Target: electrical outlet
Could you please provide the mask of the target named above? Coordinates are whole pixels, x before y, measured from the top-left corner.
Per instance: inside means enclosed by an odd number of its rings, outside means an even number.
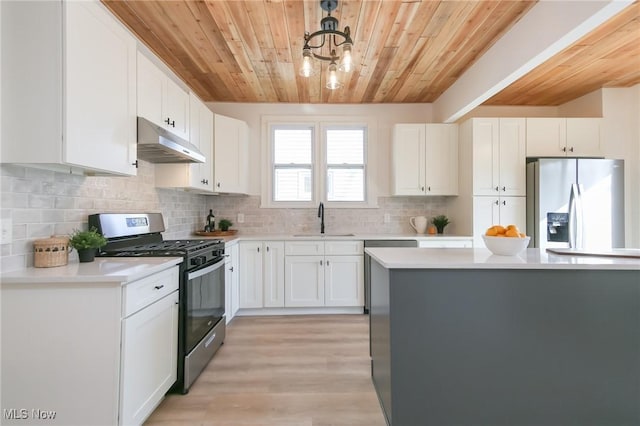
[[[4,244],[11,243],[12,239],[12,219],[8,218],[7,219],[3,219],[0,221],[1,227],[0,244]]]
[[[390,223],[390,215],[389,213],[385,213],[384,216],[383,222],[386,223]]]
[[[244,220],[245,218],[243,213],[238,213],[237,216],[237,222],[240,223],[244,223]]]

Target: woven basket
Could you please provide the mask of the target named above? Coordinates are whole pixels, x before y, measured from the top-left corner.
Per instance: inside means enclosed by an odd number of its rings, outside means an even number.
[[[34,267],[43,268],[67,265],[69,253],[69,239],[66,237],[49,237],[51,238],[36,240],[34,242]]]

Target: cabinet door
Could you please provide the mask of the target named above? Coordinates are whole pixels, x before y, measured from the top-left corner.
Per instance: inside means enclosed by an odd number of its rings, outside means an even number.
[[[323,256],[285,256],[285,307],[305,307],[324,306],[325,301],[324,292],[324,281],[325,269]]]
[[[67,163],[100,170],[132,175],[136,174],[137,141],[136,126],[136,40],[114,20],[101,4],[94,2],[64,2],[66,18],[64,61],[64,119],[63,156]]]
[[[521,232],[526,233],[526,197],[501,197],[500,200],[499,223],[504,226],[511,224],[515,224]]]
[[[364,263],[363,256],[325,256],[325,306],[364,306]]]
[[[473,235],[474,239],[473,243],[474,247],[485,247],[484,241],[482,240],[482,236],[490,226],[500,224],[499,209],[499,205],[500,201],[498,197],[484,196],[473,198]]]
[[[394,126],[392,157],[393,179],[394,177],[393,195],[425,195],[425,124],[399,124]]]
[[[164,82],[166,78],[162,71],[145,56],[139,52],[137,54],[137,114],[160,126],[164,127],[162,106],[163,100]]]
[[[213,113],[205,104],[191,93],[190,98],[189,114],[190,120],[190,129],[189,133],[191,143],[198,147],[200,151],[206,158],[205,163],[197,163],[189,164],[191,171],[191,187],[206,190],[213,190],[213,178],[212,174],[213,168],[212,148],[213,142]]]
[[[239,277],[239,308],[263,308],[263,267],[262,246],[262,242],[239,242],[239,249],[240,266]]]
[[[263,270],[264,292],[264,307],[284,307],[285,303],[284,294],[285,281],[284,272],[284,242],[280,241],[265,241],[263,244]]]
[[[233,297],[232,279],[233,270],[231,256],[227,252],[227,256],[225,259],[225,307],[226,323],[229,323],[233,317],[232,307],[233,301],[232,303]]]
[[[541,157],[550,156],[552,157],[565,156],[566,138],[566,120],[563,118],[526,118],[526,156],[531,157]]]
[[[127,318],[123,322],[123,333],[121,383],[120,423],[125,425],[132,424],[141,424],[158,405],[177,377],[178,301],[178,292],[176,291]]]
[[[499,190],[501,196],[526,195],[526,145],[525,118],[500,118],[499,143]]]
[[[603,157],[600,143],[601,119],[597,118],[566,118],[566,144],[567,156],[586,157]]]
[[[499,119],[495,118],[482,118],[478,119],[473,119],[472,125],[473,157],[473,195],[498,195],[499,169]]]
[[[238,243],[232,246],[230,251],[231,267],[230,267],[232,275],[231,276],[231,312],[230,316],[233,318],[236,314],[239,308],[240,293],[239,286],[239,248]]]
[[[215,184],[214,191],[226,193],[242,193],[246,192],[245,183],[247,171],[245,166],[246,162],[247,150],[245,145],[246,134],[246,130],[241,121],[232,118],[214,114],[214,168]]]
[[[163,109],[163,121],[168,120],[168,123],[165,123],[166,128],[177,135],[189,141],[189,94],[171,79],[166,76]]]
[[[455,124],[426,124],[425,177],[425,191],[426,195],[458,195],[458,126]]]

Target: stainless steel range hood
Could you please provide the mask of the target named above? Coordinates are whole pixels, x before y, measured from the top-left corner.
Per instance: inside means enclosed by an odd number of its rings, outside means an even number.
[[[202,163],[206,161],[206,157],[192,144],[144,118],[138,116],[137,121],[137,148],[138,158],[153,163]]]

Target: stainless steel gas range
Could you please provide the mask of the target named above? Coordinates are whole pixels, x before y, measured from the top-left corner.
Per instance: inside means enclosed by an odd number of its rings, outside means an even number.
[[[142,213],[120,214],[106,213],[89,215],[89,227],[96,227],[108,240],[107,245],[101,249],[97,256],[115,257],[172,256],[184,258],[180,268],[179,296],[178,361],[177,381],[172,388],[173,392],[187,393],[190,387],[209,362],[224,340],[225,334],[225,285],[224,262],[224,240],[164,240],[162,234],[166,230],[161,213]]]

